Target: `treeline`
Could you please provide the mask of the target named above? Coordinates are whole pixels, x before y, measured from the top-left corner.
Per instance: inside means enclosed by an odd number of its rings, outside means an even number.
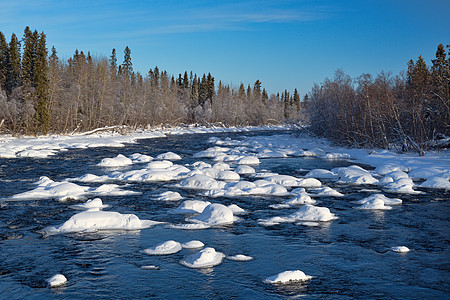
[[[400,150],[408,150],[413,149],[422,154],[424,149],[438,145],[440,140],[449,136],[450,108],[450,51],[447,56],[443,45],[439,43],[436,53],[436,58],[431,61],[431,68],[427,66],[421,55],[416,61],[410,60],[408,64],[406,73],[395,76],[383,72],[375,77],[368,74],[363,74],[354,80],[338,69],[333,79],[326,79],[322,85],[315,85],[309,95],[308,112],[312,131],[316,134],[328,138],[337,143],[349,146],[390,148],[400,146]]]
[[[292,95],[287,90],[280,94],[269,96],[259,80],[251,85],[240,84],[238,88],[217,81],[210,73],[199,76],[188,71],[175,77],[155,66],[144,75],[134,71],[129,47],[125,47],[123,61],[120,65],[114,48],[110,57],[92,57],[90,53],[76,50],[73,56],[66,60],[60,59],[54,46],[48,54],[45,33],[32,32],[27,26],[20,42],[14,33],[9,44],[0,31],[0,131],[13,134],[26,134],[69,133],[76,131],[86,131],[105,126],[124,125],[134,127],[145,126],[191,124],[195,123],[206,124],[219,123],[236,126],[281,123],[287,120],[297,121],[301,115],[301,105],[299,93],[296,89]]]

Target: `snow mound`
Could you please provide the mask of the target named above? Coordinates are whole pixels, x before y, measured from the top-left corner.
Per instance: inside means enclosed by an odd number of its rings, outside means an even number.
[[[133,163],[131,159],[128,158],[121,154],[120,154],[113,158],[106,158],[102,159],[100,163],[96,164],[99,166],[104,167],[121,167],[130,165]]]
[[[135,214],[121,214],[117,212],[93,211],[85,211],[74,215],[69,220],[58,226],[54,227],[47,227],[43,230],[48,234],[68,233],[81,232],[86,231],[84,232],[99,230],[137,230],[144,229],[157,224],[163,223],[149,220],[140,220]]]
[[[216,252],[215,248],[208,247],[194,254],[188,256],[183,259],[180,263],[185,266],[191,268],[208,268],[213,267],[220,264],[225,256],[222,252]]]
[[[401,253],[406,253],[410,251],[410,249],[405,246],[393,246],[395,247],[391,247],[390,250],[394,252]]]
[[[98,210],[109,207],[109,205],[103,204],[102,200],[99,198],[95,198],[90,200],[89,200],[82,204],[75,205],[71,205],[70,208],[78,210],[93,210],[97,209]]]
[[[332,160],[345,159],[349,159],[352,157],[349,154],[345,153],[328,153],[323,156],[322,157],[322,158]]]
[[[289,206],[301,205],[308,204],[313,204],[317,202],[314,200],[305,192],[305,193],[296,194],[295,197],[284,202],[282,203]]]
[[[170,191],[166,191],[166,192],[161,193],[157,199],[157,200],[164,201],[177,201],[182,199],[183,197],[177,192]]]
[[[356,165],[351,165],[353,166],[332,169],[331,172],[336,173],[338,176],[338,180],[342,182],[358,184],[374,184],[378,182],[378,180],[373,177],[369,172],[361,167]]]
[[[156,157],[156,159],[163,160],[170,160],[168,161],[180,160],[182,159],[181,156],[175,153],[171,152],[168,152],[160,154]]]
[[[82,186],[76,185],[78,184],[62,181],[64,182],[55,182],[47,177],[41,177],[39,181],[35,183],[37,186],[35,189],[14,195],[10,198],[19,200],[36,199],[57,199],[63,201],[69,199],[82,199],[89,192],[89,187]]]
[[[168,255],[176,253],[180,251],[181,251],[182,247],[180,243],[172,240],[171,240],[164,242],[157,245],[153,247],[143,250],[144,253],[150,255]]]
[[[138,153],[134,153],[129,157],[132,161],[134,163],[145,163],[149,162],[154,159],[150,156]]]
[[[201,158],[213,158],[217,156],[219,154],[227,152],[227,151],[231,149],[223,147],[215,146],[216,147],[212,147],[198,153],[194,154],[194,157]]]
[[[47,284],[48,282],[49,287],[58,287],[64,285],[67,281],[66,277],[64,275],[60,274],[57,274],[51,277],[52,278],[47,279]]]
[[[314,169],[310,171],[304,176],[307,178],[311,178],[328,179],[336,179],[338,175],[328,170],[322,169]]]
[[[109,180],[111,180],[111,178],[107,176],[100,176],[92,174],[86,174],[76,178],[70,179],[70,181],[86,182],[93,183],[98,183],[105,182]]]
[[[233,223],[235,219],[233,213],[231,209],[221,204],[209,204],[202,212],[200,215],[189,218],[190,223],[191,222],[209,225],[210,226],[229,224]]]
[[[276,284],[284,284],[294,282],[311,280],[312,276],[307,275],[303,272],[299,270],[295,270],[293,271],[285,271],[273,276],[269,277],[264,280],[265,283]]]
[[[240,165],[256,165],[260,164],[258,157],[254,156],[245,156],[236,161],[237,164]]]
[[[394,171],[387,173],[380,181],[380,183],[389,183],[393,182],[402,178],[408,178],[408,174],[402,171]]]
[[[303,221],[325,222],[333,220],[337,218],[333,213],[331,213],[329,209],[325,207],[319,207],[307,204],[303,205],[298,211],[292,214],[285,217],[280,217],[278,216],[267,219],[259,219],[258,222],[261,225],[266,226],[270,226],[277,225],[283,223],[291,223]]]
[[[256,172],[254,168],[250,166],[246,165],[240,165],[236,167],[234,171],[240,175],[253,174]]]
[[[437,176],[438,176],[443,173],[443,170],[437,167],[429,167],[425,168],[421,167],[417,167],[417,168],[412,169],[410,173],[408,175],[414,180],[418,180],[431,178]]]
[[[234,261],[238,261],[243,262],[253,260],[254,258],[250,256],[248,256],[241,254],[236,254],[238,255],[230,256],[225,257],[229,260]]]
[[[418,194],[421,192],[413,190],[414,184],[411,178],[401,178],[385,185],[384,188],[391,192],[407,194]]]
[[[447,178],[441,177],[432,177],[423,182],[420,186],[421,187],[432,188],[436,188],[441,189],[450,190],[450,182]]]
[[[195,249],[202,248],[204,247],[204,243],[200,241],[196,240],[191,240],[193,241],[186,242],[182,244],[181,243],[182,248],[189,249]]]
[[[211,204],[209,201],[193,200],[184,200],[176,209],[172,210],[172,213],[185,214],[201,214],[207,206]]]

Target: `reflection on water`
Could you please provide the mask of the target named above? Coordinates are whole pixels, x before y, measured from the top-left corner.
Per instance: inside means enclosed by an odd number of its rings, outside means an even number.
[[[203,230],[177,230],[164,225],[155,226],[141,231],[102,231],[44,237],[39,233],[45,226],[61,224],[77,212],[67,207],[80,202],[72,201],[64,203],[49,199],[0,203],[0,297],[45,299],[50,298],[78,299],[89,298],[160,298],[164,299],[203,298],[275,299],[280,298],[446,298],[449,293],[449,194],[443,191],[429,190],[420,195],[385,195],[403,199],[403,204],[386,211],[371,211],[354,209],[355,202],[377,191],[377,187],[339,184],[324,180],[325,184],[346,195],[342,198],[320,197],[317,205],[327,207],[338,216],[337,220],[313,226],[288,223],[267,227],[258,224],[256,220],[294,213],[299,207],[277,210],[268,208],[270,204],[282,203],[287,197],[248,197],[207,199],[227,205],[235,204],[250,212],[233,225]],[[178,164],[190,164],[198,160],[191,155],[210,146],[206,142],[211,135],[198,135],[171,136],[166,138],[143,140],[123,148],[102,148],[66,151],[51,159],[0,159],[0,198],[34,189],[33,183],[41,176],[49,176],[52,180],[59,181],[87,174],[103,175],[110,171],[96,166],[101,159],[119,154],[130,155],[137,152],[153,156],[170,150],[184,157]],[[136,214],[141,218],[178,224],[184,222],[184,216],[168,213],[180,203],[153,200],[161,193],[169,190],[178,192],[186,199],[208,200],[195,192],[175,188],[169,183],[134,183],[126,185],[128,189],[139,191],[141,195],[101,197],[103,202],[112,206],[108,210]],[[143,249],[171,239],[181,242],[197,240],[229,256],[240,254],[253,256],[254,260],[243,262],[224,260],[222,264],[209,269],[190,269],[178,263],[186,256],[195,253],[200,249],[184,249],[176,254],[164,256],[149,256],[141,253]],[[257,171],[265,170],[293,176],[303,176],[309,170],[316,168],[328,169],[355,164],[339,160],[325,160],[310,158],[262,159]],[[283,285],[270,285],[263,282],[265,278],[287,270],[299,269],[315,277],[308,282]],[[46,289],[46,279],[60,272],[68,278],[67,284],[59,288]],[[412,249],[409,253],[399,254],[389,251],[389,247],[403,245]],[[242,134],[230,133],[214,136],[240,138]],[[156,270],[142,270],[141,266],[158,266]],[[142,164],[127,168],[142,168]]]

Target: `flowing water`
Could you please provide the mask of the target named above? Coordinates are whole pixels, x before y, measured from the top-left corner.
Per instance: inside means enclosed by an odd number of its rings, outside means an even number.
[[[384,193],[387,197],[401,198],[404,203],[388,211],[355,210],[353,201],[369,196],[376,187],[347,185],[321,180],[325,185],[335,188],[346,196],[341,198],[321,197],[317,205],[330,208],[339,218],[322,226],[310,227],[286,223],[269,227],[258,225],[258,219],[291,214],[299,208],[276,210],[267,207],[289,198],[269,196],[207,199],[224,205],[235,204],[251,212],[232,225],[202,230],[179,230],[160,225],[139,231],[108,232],[65,234],[43,237],[39,231],[46,226],[61,224],[76,212],[67,206],[76,203],[59,202],[52,199],[2,202],[0,209],[0,299],[81,299],[85,298],[124,299],[154,298],[159,299],[271,299],[297,297],[309,299],[336,299],[359,298],[433,299],[450,297],[449,234],[449,192],[429,189],[423,195],[400,195]],[[59,181],[88,173],[102,175],[113,171],[95,165],[103,158],[123,154],[127,156],[137,152],[153,156],[171,150],[184,158],[176,164],[188,164],[197,161],[192,155],[211,146],[207,141],[211,134],[190,134],[143,140],[122,148],[98,148],[66,151],[47,159],[0,159],[0,198],[6,198],[18,193],[35,189],[33,183],[43,176]],[[135,214],[141,219],[180,223],[184,220],[183,216],[168,213],[180,203],[153,200],[156,196],[167,190],[177,191],[186,199],[205,199],[198,192],[174,188],[171,183],[127,183],[126,189],[142,192],[138,195],[101,197],[104,203],[111,205],[108,210]],[[197,240],[227,255],[244,254],[252,256],[254,260],[243,262],[224,260],[222,264],[210,269],[189,269],[179,263],[182,258],[197,251],[185,249],[175,254],[164,256],[148,256],[140,251],[170,239],[180,242]],[[298,157],[278,159],[262,159],[257,171],[263,170],[301,177],[309,170],[319,168],[329,169],[354,164],[353,162],[323,160],[319,158]],[[263,282],[265,278],[287,270],[298,270],[315,277],[311,281],[281,285],[271,285]],[[47,288],[46,279],[60,272],[68,278],[67,284],[58,288]],[[247,135],[274,135],[274,132],[213,134],[221,138],[239,139]],[[391,246],[406,245],[412,252],[400,254],[388,250]],[[157,265],[159,270],[142,270],[143,265]]]

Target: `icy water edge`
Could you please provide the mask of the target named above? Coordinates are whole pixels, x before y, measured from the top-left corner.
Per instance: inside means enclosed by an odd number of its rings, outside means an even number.
[[[226,204],[236,204],[250,212],[232,225],[209,229],[188,231],[159,226],[137,231],[57,235],[43,238],[39,230],[49,225],[61,224],[75,213],[66,202],[51,200],[19,201],[2,204],[0,211],[0,297],[14,299],[80,299],[84,298],[127,299],[153,298],[164,299],[197,298],[220,299],[271,299],[296,297],[300,296],[308,299],[393,298],[399,299],[448,298],[450,293],[449,276],[449,194],[443,191],[428,189],[421,195],[385,195],[403,199],[403,204],[388,211],[374,211],[356,210],[352,202],[371,195],[367,190],[377,187],[337,184],[331,181],[320,181],[346,195],[342,198],[320,197],[318,206],[327,207],[340,218],[316,228],[286,223],[269,227],[260,226],[256,220],[274,216],[290,214],[299,208],[276,210],[267,207],[288,198],[269,196],[207,199],[195,191],[173,188],[170,183],[128,183],[126,188],[142,193],[139,195],[101,197],[103,202],[112,205],[109,210],[135,214],[141,219],[180,223],[185,217],[168,213],[180,203],[169,203],[153,200],[162,192],[170,190],[179,192],[185,199],[197,199]],[[185,135],[143,140],[122,148],[97,148],[81,150],[69,150],[49,159],[0,159],[0,199],[35,188],[32,184],[44,175],[58,181],[90,173],[102,175],[112,171],[95,166],[103,158],[123,154],[127,156],[137,152],[153,156],[168,151],[176,152],[184,158],[176,164],[189,164],[199,160],[191,155],[212,146],[206,142],[212,136],[236,139],[263,133],[239,133]],[[189,269],[178,263],[183,257],[197,251],[185,249],[178,253],[166,256],[150,256],[143,254],[141,250],[170,239],[181,242],[197,240],[227,255],[244,254],[252,256],[254,260],[243,262],[224,260],[222,264],[210,269]],[[309,170],[319,168],[327,169],[355,164],[344,160],[331,161],[308,157],[262,159],[256,169],[301,177]],[[315,277],[310,281],[285,285],[270,285],[263,282],[266,277],[285,271],[297,269]],[[58,272],[68,277],[68,282],[64,287],[49,289],[45,280]],[[406,244],[412,252],[402,254],[391,252],[389,247]],[[142,270],[145,265],[157,265],[159,270]]]

